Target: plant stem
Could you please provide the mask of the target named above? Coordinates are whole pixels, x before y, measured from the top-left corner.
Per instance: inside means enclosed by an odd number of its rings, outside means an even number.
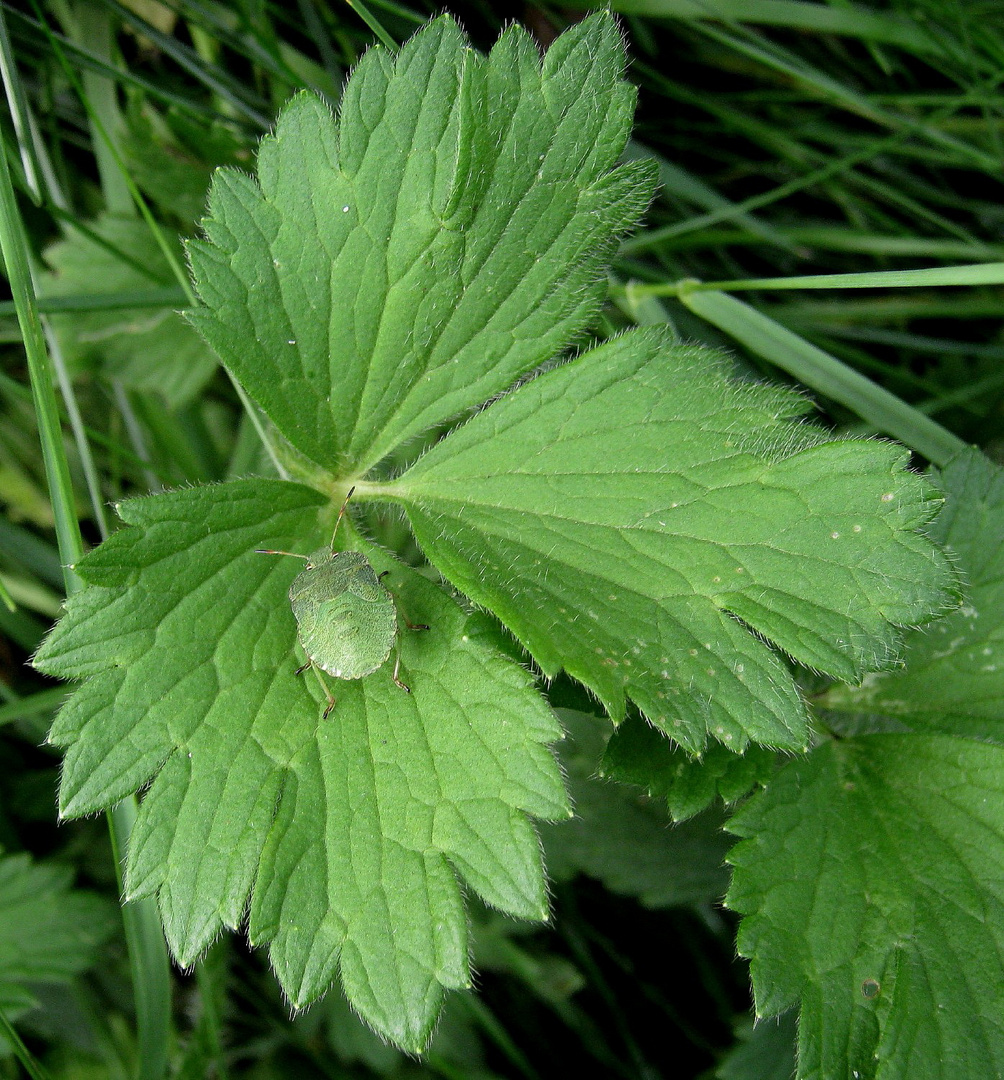
[[[81,583],[72,569],[84,552],[77,518],[70,475],[63,445],[58,406],[41,324],[36,305],[29,263],[27,239],[17,205],[6,154],[0,151],[0,244],[26,353],[32,394],[42,447],[44,467],[51,495],[58,546],[62,561],[67,597],[78,590]]]
[[[0,245],[24,343],[47,480],[51,499],[67,597],[71,597],[83,585],[74,568],[83,554],[83,545],[62,435],[52,373],[36,304],[28,257],[28,241],[18,209],[5,151],[0,153]],[[122,907],[134,983],[140,1046],[139,1080],[159,1080],[165,1073],[170,1025],[170,978],[167,954],[155,901],[148,899]],[[115,851],[124,850],[136,812],[135,798],[126,799],[108,819]]]
[[[171,985],[169,959],[155,899],[150,897],[123,904],[122,909],[133,981],[133,991],[137,1020],[137,1080],[160,1080],[166,1073],[171,1032]],[[122,871],[124,849],[138,813],[136,799],[131,795],[107,813],[120,892],[123,886]]]

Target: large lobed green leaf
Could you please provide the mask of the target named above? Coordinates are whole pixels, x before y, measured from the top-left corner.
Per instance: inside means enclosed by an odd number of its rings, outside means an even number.
[[[1004,696],[995,662],[1001,628],[1000,583],[1004,569],[1004,473],[974,452],[962,456],[941,473],[948,504],[934,527],[953,546],[963,578],[972,585],[964,607],[928,629],[908,634],[904,669],[868,678],[863,688],[833,688],[821,700],[844,731],[875,732],[820,745],[806,760],[790,763],[738,813],[728,828],[744,838],[729,856],[736,870],[727,902],[743,915],[739,949],[750,958],[758,1011],[769,1016],[799,1004],[799,1078],[861,1075],[876,1080],[948,1080],[961,1074],[979,1077],[1004,1075],[1004,738]]]
[[[129,525],[77,565],[88,587],[68,602],[67,613],[34,659],[37,668],[62,677],[89,677],[58,715],[49,738],[67,749],[60,795],[63,815],[90,813],[149,783],[129,850],[125,889],[130,897],[157,893],[171,950],[182,964],[192,963],[224,925],[236,929],[247,914],[251,941],[267,943],[280,981],[293,1004],[302,1007],[325,991],[338,970],[354,1007],[379,1031],[413,1052],[422,1048],[438,1010],[443,988],[469,985],[466,931],[460,881],[501,910],[532,919],[546,915],[539,843],[526,815],[557,819],[569,813],[559,771],[546,745],[560,735],[557,723],[522,669],[466,633],[466,616],[446,594],[381,550],[356,539],[397,599],[402,620],[401,669],[411,694],[393,685],[390,662],[364,680],[334,683],[337,705],[327,722],[321,719],[325,697],[314,678],[294,675],[300,655],[286,590],[302,563],[255,553],[259,545],[307,551],[319,547],[321,495],[294,483],[249,480],[132,500],[119,508]],[[431,625],[428,632],[408,632],[403,621]]]
[[[204,307],[190,313],[191,320],[290,442],[314,461],[348,475],[362,474],[403,441],[484,401],[559,351],[596,311],[605,289],[605,267],[620,233],[635,222],[654,191],[654,170],[646,163],[615,165],[630,132],[635,92],[621,77],[625,57],[619,31],[608,12],[586,20],[557,39],[541,62],[533,39],[518,25],[505,31],[487,59],[469,48],[460,29],[448,16],[431,22],[391,57],[381,47],[368,51],[345,87],[337,123],[321,100],[304,94],[287,107],[258,155],[258,182],[229,169],[217,173],[204,226],[207,240],[190,244],[192,270]]]
[[[741,751],[749,738],[776,747],[804,748],[807,735],[803,702],[784,663],[767,641],[803,664],[849,680],[895,660],[899,626],[918,622],[949,601],[953,577],[944,555],[920,532],[938,505],[933,488],[906,468],[907,451],[890,443],[863,440],[826,442],[823,431],[799,420],[809,407],[805,399],[786,390],[737,380],[721,356],[704,348],[675,345],[664,331],[648,327],[625,335],[523,385],[447,436],[397,481],[381,490],[402,501],[425,553],[448,579],[510,627],[549,676],[562,668],[594,690],[614,718],[622,716],[629,695],[652,723],[692,751],[701,751],[709,735]]]

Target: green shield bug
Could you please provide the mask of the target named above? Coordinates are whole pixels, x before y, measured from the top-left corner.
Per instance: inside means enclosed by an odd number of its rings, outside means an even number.
[[[321,548],[306,556],[284,551],[257,549],[257,553],[287,555],[305,560],[306,568],[294,579],[288,594],[298,629],[298,638],[308,658],[307,662],[298,669],[298,674],[313,666],[337,678],[352,680],[371,674],[387,661],[394,646],[398,628],[394,598],[380,580],[384,575],[377,575],[366,556],[356,551],[334,551],[335,537],[354,488],[349,490],[339,512],[330,547]],[[401,657],[397,654],[392,679],[402,690],[411,691],[397,676]],[[329,703],[323,715],[326,719],[336,702],[321,679]],[[409,625],[410,629],[428,628]]]

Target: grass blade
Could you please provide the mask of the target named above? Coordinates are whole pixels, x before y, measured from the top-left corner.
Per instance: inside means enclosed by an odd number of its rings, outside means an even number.
[[[168,954],[155,898],[149,897],[124,904],[122,910],[133,981],[133,991],[137,1021],[137,1080],[160,1080],[166,1073],[171,1035],[171,980]],[[123,887],[122,874],[126,846],[138,813],[135,796],[122,801],[106,815],[112,842],[120,895]]]
[[[63,444],[58,409],[43,332],[36,305],[29,261],[27,239],[17,205],[5,151],[0,154],[0,244],[25,348],[34,403],[42,446],[43,460],[52,501],[58,545],[64,568],[64,578],[68,596],[77,590],[79,582],[72,568],[84,551],[77,518],[70,475]]]
[[[941,49],[936,40],[926,33],[918,23],[896,15],[849,4],[836,6],[792,0],[613,0],[610,6],[617,12],[661,18],[751,23],[782,27],[808,32],[843,35],[869,41],[895,45],[916,53],[939,53]]]
[[[731,292],[743,290],[756,290],[893,288],[898,287],[995,285],[1004,284],[1004,261],[951,267],[939,267],[897,271],[874,271],[870,272],[753,279],[688,284],[688,291],[712,291]],[[677,294],[677,286],[673,285],[661,289],[663,294]],[[661,287],[651,286],[646,290],[655,293]]]
[[[31,277],[27,239],[16,201],[6,154],[0,154],[0,244],[24,342],[57,535],[67,595],[76,592],[81,583],[72,568],[84,551],[59,419],[58,406]],[[159,1080],[166,1066],[171,1019],[169,966],[155,900],[146,900],[123,908],[137,1007],[141,1056],[140,1080]],[[109,820],[113,844],[121,849],[127,841],[129,828],[136,813],[135,800],[126,800]]]
[[[679,289],[679,299],[692,311],[754,352],[821,394],[845,406],[882,431],[906,444],[938,466],[942,466],[968,446],[962,440],[891,393],[745,303],[722,292],[701,291],[686,287]]]

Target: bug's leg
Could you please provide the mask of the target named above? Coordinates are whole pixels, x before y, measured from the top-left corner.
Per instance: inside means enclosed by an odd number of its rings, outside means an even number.
[[[377,580],[380,581],[392,571],[386,569],[377,575]]]
[[[405,619],[405,625],[409,630],[418,631],[426,631],[430,629],[429,624],[412,624]]]
[[[398,678],[398,675],[400,663],[400,649],[398,649],[395,661],[394,669],[392,675],[392,679],[396,685],[407,693],[411,693],[410,687],[408,686]]]
[[[320,685],[327,699],[328,703],[322,715],[322,719],[327,719],[335,706],[336,702],[318,668],[314,667],[313,669]],[[304,666],[310,666],[309,664]]]
[[[297,668],[294,674],[296,675],[300,675],[312,666],[312,662],[309,658],[304,664]]]

